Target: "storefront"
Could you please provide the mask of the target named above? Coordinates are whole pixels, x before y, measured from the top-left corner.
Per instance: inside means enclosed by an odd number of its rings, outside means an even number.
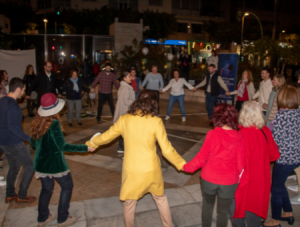
[[[213,43],[201,40],[189,40],[187,41],[188,45],[189,54],[191,54],[192,58],[192,63],[202,63],[206,61],[208,57],[209,57],[213,54],[211,54],[212,50],[216,50],[216,51],[220,48],[220,44],[218,43]]]

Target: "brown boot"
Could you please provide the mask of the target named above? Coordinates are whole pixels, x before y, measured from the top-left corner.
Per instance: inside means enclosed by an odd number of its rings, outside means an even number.
[[[26,195],[28,196],[24,199],[22,199],[16,198],[16,203],[18,204],[27,203],[31,203],[35,201],[36,199],[36,197],[32,196],[30,196]]]
[[[5,199],[5,203],[9,204],[15,200],[17,199],[17,195],[16,193],[14,197],[6,197]]]

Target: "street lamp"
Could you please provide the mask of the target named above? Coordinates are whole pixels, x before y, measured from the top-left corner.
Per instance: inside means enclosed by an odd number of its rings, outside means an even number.
[[[263,38],[263,29],[260,21],[258,17],[253,13],[249,12],[245,12],[242,18],[242,27],[241,42],[241,54],[242,52],[243,46],[242,41],[243,43],[243,38],[244,22],[244,18],[245,16],[249,16],[250,14],[254,16],[258,21],[260,26],[261,34],[261,38]]]
[[[47,26],[48,20],[46,19],[42,20],[44,21],[45,30],[45,34],[47,34]]]
[[[285,33],[285,30],[282,30],[282,33]]]

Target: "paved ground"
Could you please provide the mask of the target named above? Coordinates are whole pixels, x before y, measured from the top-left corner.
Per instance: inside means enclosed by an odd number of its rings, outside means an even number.
[[[96,152],[87,154],[67,153],[65,155],[70,168],[74,183],[70,209],[70,214],[78,218],[78,222],[72,226],[81,227],[85,226],[124,227],[122,216],[122,203],[118,198],[121,184],[122,156],[117,153],[117,139],[110,144],[99,148]],[[191,227],[201,226],[201,218],[202,196],[199,181],[199,171],[193,174],[187,174],[177,171],[162,157],[158,146],[158,153],[161,158],[166,192],[171,208],[174,226]],[[178,152],[188,161],[194,157],[201,147],[206,134],[210,127],[207,123],[207,116],[204,104],[186,102],[187,122],[182,122],[179,108],[176,103],[173,109],[171,119],[165,123],[169,139]],[[37,226],[37,202],[27,205],[18,205],[14,203],[8,205],[4,204],[5,188],[1,187],[0,192],[0,223],[6,227],[29,227]],[[78,144],[83,143],[97,132],[103,132],[111,126],[112,119],[107,105],[105,104],[103,124],[97,125],[94,117],[87,117],[82,119],[83,126],[78,126],[74,118],[73,129],[68,126],[66,116],[62,117],[67,142]],[[159,215],[155,204],[150,195],[145,195],[138,203],[136,214],[136,227],[152,227],[161,226]],[[53,194],[50,203],[50,209],[52,213],[56,213],[60,190],[59,185],[55,184]],[[28,193],[35,196],[39,195],[41,188],[39,180],[33,178]],[[296,220],[295,226],[300,226],[300,206],[294,206],[294,213]],[[23,124],[24,131],[28,134],[32,118],[25,117]],[[167,101],[162,99],[160,104],[162,117],[165,117]],[[0,174],[5,176],[8,169],[6,160],[4,160],[4,169]],[[46,226],[56,226],[56,221],[54,221]],[[289,180],[288,184],[296,184],[295,180]],[[22,176],[22,167],[17,179]],[[33,157],[35,151],[30,149]],[[19,180],[17,180],[16,187],[18,188]],[[282,223],[282,226],[287,226],[287,223]],[[214,227],[216,215],[214,213]],[[94,112],[93,108],[87,110]],[[291,191],[291,196],[296,195]],[[24,115],[28,114],[24,109]]]

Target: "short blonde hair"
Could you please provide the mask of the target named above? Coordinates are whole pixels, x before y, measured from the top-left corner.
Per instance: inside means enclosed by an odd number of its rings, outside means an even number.
[[[254,101],[248,101],[243,104],[242,109],[240,113],[239,120],[239,124],[245,127],[250,127],[252,126],[260,129],[264,127],[265,125],[264,115],[263,115],[261,106],[256,102]]]

